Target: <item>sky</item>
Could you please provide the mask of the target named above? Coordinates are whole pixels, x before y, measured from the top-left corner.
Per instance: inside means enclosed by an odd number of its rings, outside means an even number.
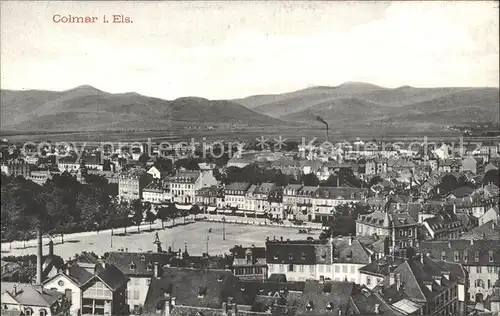
[[[406,85],[421,87],[452,86],[499,87],[499,17],[497,3],[482,1],[460,2],[301,2],[297,1],[261,2],[200,1],[192,2],[110,2],[1,1],[0,81],[2,89],[25,89],[66,90],[81,85],[90,85],[111,93],[132,92],[167,99],[189,96],[195,96],[213,99],[229,99],[258,94],[282,93],[318,85],[335,86],[348,81],[367,82],[390,88]],[[54,23],[53,16],[98,16],[96,23],[84,24]],[[128,16],[134,23],[103,23],[104,14],[109,21],[113,14]]]

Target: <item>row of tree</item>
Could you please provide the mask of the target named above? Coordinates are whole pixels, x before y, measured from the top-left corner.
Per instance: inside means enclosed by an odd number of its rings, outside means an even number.
[[[105,178],[93,175],[85,177],[85,184],[78,182],[76,178],[66,173],[52,177],[42,187],[22,177],[13,178],[2,174],[1,189],[1,219],[2,239],[8,241],[32,239],[39,229],[45,234],[52,235],[60,235],[63,243],[65,234],[82,231],[92,231],[106,229],[125,228],[134,224],[138,226],[145,221],[151,224],[158,218],[163,222],[180,217],[186,217],[191,214],[195,215],[201,212],[197,205],[188,210],[178,210],[175,204],[161,205],[154,213],[151,205],[137,200],[126,202],[119,201],[110,194],[108,182]]]

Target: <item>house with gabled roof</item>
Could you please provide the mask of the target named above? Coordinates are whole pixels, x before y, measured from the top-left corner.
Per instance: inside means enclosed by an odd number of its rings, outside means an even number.
[[[126,290],[128,279],[116,266],[106,263],[99,258],[97,262],[89,259],[88,255],[80,258],[69,261],[64,269],[54,276],[43,283],[43,288],[61,292],[67,297],[71,304],[71,315],[105,315],[107,312],[109,315],[122,314],[128,312],[126,304]]]
[[[2,282],[1,287],[1,314],[4,315],[8,314],[15,315],[32,316],[36,315],[45,316],[70,316],[70,307],[71,303],[66,299],[64,292],[46,289],[40,286],[31,284],[12,282]]]
[[[467,272],[468,282],[469,287],[467,300],[471,302],[482,303],[492,292],[492,286],[497,279],[500,268],[500,253],[498,252],[500,241],[496,240],[472,240],[429,241],[420,241],[420,250],[435,259],[462,265]]]

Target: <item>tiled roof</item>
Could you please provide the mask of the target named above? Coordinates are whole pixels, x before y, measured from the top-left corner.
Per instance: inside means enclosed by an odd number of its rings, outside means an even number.
[[[176,305],[195,307],[219,309],[222,307],[222,303],[227,301],[229,297],[233,297],[235,303],[239,304],[243,303],[240,287],[238,283],[238,279],[228,271],[206,270],[200,270],[177,268],[164,268],[163,275],[160,279],[152,279],[146,298],[144,305],[145,314],[157,312],[159,306],[162,311],[166,295],[176,298]]]
[[[106,258],[106,262],[114,265],[123,272],[126,276],[141,276],[148,277],[153,276],[154,264],[157,261],[161,267],[167,264],[171,263],[173,256],[168,253],[144,252],[140,253],[124,252],[110,252]],[[131,263],[136,268],[131,270]]]
[[[182,183],[193,183],[198,179],[200,175],[200,171],[179,171],[176,175],[167,177],[166,180],[167,182]]]
[[[38,286],[30,284],[25,283],[9,282],[1,282],[1,290],[3,294],[7,290],[13,298],[22,305],[29,306],[38,306],[49,307],[53,305],[60,297],[64,295],[63,293],[52,290],[44,289]],[[14,295],[14,287],[16,287],[16,295]]]
[[[471,240],[469,239],[478,240],[496,240],[500,241],[500,226],[496,225],[494,221],[490,221],[480,226],[476,227],[462,235],[462,239]]]
[[[354,314],[363,315],[374,315],[377,307],[379,315],[390,316],[401,316],[405,315],[401,313],[388,306],[386,302],[375,292],[369,289],[364,286],[355,285],[353,291],[351,295],[352,300],[351,304],[353,305],[350,309],[354,311]]]
[[[359,271],[370,274],[380,276],[385,276],[394,271],[395,268],[404,262],[404,259],[397,257],[389,256],[385,257],[377,260],[359,269]]]
[[[98,272],[97,276],[114,291],[123,286],[129,281],[128,277],[119,269],[115,265],[111,264],[107,264],[100,272]]]
[[[427,222],[430,228],[436,233],[445,232],[447,231],[460,229],[463,227],[463,223],[459,220],[455,214],[451,212],[441,212],[441,213],[431,218],[426,219],[425,222]]]
[[[317,262],[315,243],[297,242],[276,242],[270,241],[265,243],[267,251],[266,258],[266,263],[269,263],[307,264],[316,264]],[[321,260],[326,263],[330,263],[330,257],[328,254]],[[328,246],[324,246],[324,252],[326,253]],[[321,247],[325,245],[320,244]]]
[[[472,266],[494,266],[500,264],[500,252],[497,250],[500,249],[500,241],[496,240],[451,240],[447,241],[420,241],[419,247],[422,252],[430,253],[433,258],[440,259],[444,256],[446,256],[446,260]],[[458,256],[458,261],[455,261],[455,251]],[[490,254],[492,254],[492,262],[490,262]],[[478,256],[476,259],[476,252]]]
[[[250,184],[245,182],[237,182],[229,184],[225,187],[225,191],[247,191],[247,190],[250,186]]]
[[[307,280],[305,284],[303,293],[298,303],[296,315],[339,315],[340,310],[342,315],[348,314],[348,310],[352,291],[353,291],[354,283],[346,282],[332,282],[326,281],[323,283],[313,280]]]
[[[314,197],[318,198],[329,199],[361,199],[368,194],[368,189],[364,189],[345,187],[320,187],[315,190]]]

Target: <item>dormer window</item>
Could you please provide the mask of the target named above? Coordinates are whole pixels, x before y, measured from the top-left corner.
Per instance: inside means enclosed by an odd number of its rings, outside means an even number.
[[[206,287],[200,287],[198,293],[198,298],[202,298],[206,295],[207,289]]]
[[[141,255],[140,259],[143,263],[145,260],[145,256],[143,255]]]
[[[347,255],[348,260],[349,259],[352,259],[353,255],[353,252],[351,251],[349,251]]]
[[[196,316],[203,316],[204,314],[202,312],[198,311],[196,314]]]
[[[224,279],[222,275],[221,275],[217,278],[217,282],[221,283],[223,280]]]
[[[135,270],[136,268],[136,264],[133,262],[131,262],[129,266],[130,270]]]
[[[294,258],[292,253],[289,253],[289,257],[288,255],[289,260],[293,260]]]
[[[303,252],[302,251],[301,258],[303,260],[307,259],[306,258],[306,254]]]
[[[273,256],[273,259],[276,260],[278,259],[278,255],[277,254]]]
[[[479,260],[479,251],[476,251],[475,254],[475,261],[478,262]]]
[[[306,310],[308,311],[312,311],[314,307],[313,308],[313,303],[312,301],[308,301],[306,305]]]
[[[494,251],[489,251],[489,262],[493,262],[494,261],[493,252]]]
[[[322,259],[326,259],[326,252],[323,252],[321,255],[321,257]]]
[[[153,268],[153,264],[150,262],[148,262],[146,267],[148,271],[151,271]]]

